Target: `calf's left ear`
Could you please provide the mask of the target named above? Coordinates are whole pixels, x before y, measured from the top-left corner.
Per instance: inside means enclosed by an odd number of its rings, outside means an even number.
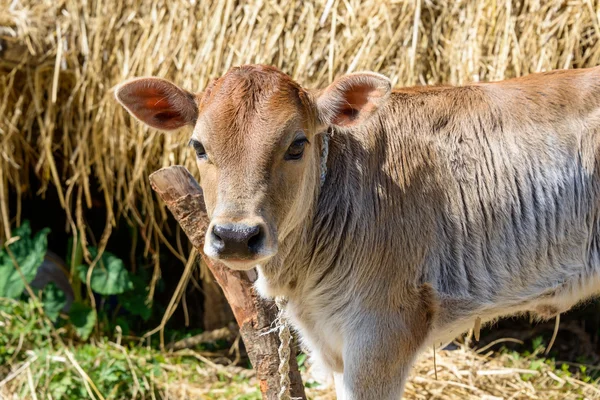
[[[342,127],[351,127],[359,125],[365,121],[383,105],[389,96],[392,86],[390,80],[383,75],[371,72],[363,72],[346,75],[336,80],[323,91],[316,99],[316,103],[320,122],[326,125],[332,125]]]
[[[150,126],[163,131],[171,131],[176,130],[186,125],[194,125],[198,116],[198,106],[196,102],[196,95],[185,90],[166,80],[158,78],[137,78],[125,82],[118,86],[115,92],[116,98],[122,106],[136,118]]]

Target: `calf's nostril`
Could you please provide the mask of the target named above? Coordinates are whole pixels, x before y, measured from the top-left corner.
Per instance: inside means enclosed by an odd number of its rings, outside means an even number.
[[[212,245],[216,250],[220,251],[224,249],[225,244],[223,239],[219,233],[219,226],[215,226],[212,230]]]
[[[262,228],[258,226],[256,226],[252,234],[249,238],[248,243],[248,247],[250,251],[254,253],[258,253],[258,251],[263,242],[264,234],[264,232]]]
[[[222,232],[222,227],[219,225],[215,225],[212,230],[213,237],[218,240],[221,241],[223,240],[221,236]]]

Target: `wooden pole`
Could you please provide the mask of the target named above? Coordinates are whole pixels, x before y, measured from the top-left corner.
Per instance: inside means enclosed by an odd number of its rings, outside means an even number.
[[[263,398],[267,400],[277,400],[280,387],[278,350],[280,343],[277,331],[266,333],[273,329],[277,313],[277,308],[273,301],[266,300],[258,296],[253,287],[250,277],[252,273],[232,270],[219,263],[207,258],[203,252],[204,238],[209,223],[204,202],[201,188],[186,168],[182,166],[175,166],[162,169],[150,175],[151,186],[166,204],[193,245],[199,252],[224,292],[236,319],[251,362],[257,373]],[[291,384],[290,393],[292,398],[306,399],[300,374],[298,370],[294,349],[292,349],[289,363]]]

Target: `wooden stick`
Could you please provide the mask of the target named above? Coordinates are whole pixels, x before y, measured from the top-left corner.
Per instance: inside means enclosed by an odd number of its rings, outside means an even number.
[[[266,300],[258,296],[253,287],[249,273],[229,269],[222,264],[211,260],[203,254],[204,237],[209,223],[204,202],[201,188],[186,168],[182,166],[175,166],[162,169],[150,175],[151,186],[165,203],[176,219],[194,247],[198,250],[224,292],[240,328],[240,332],[252,364],[256,370],[263,399],[272,400],[278,399],[279,385],[278,367],[279,363],[278,350],[280,342],[276,331],[272,331],[277,314],[277,308],[273,301]],[[295,352],[293,348],[290,360],[291,397],[305,399],[304,389],[296,361]]]
[[[180,340],[166,347],[170,350],[175,350],[175,351],[187,348],[192,348],[200,344],[205,343],[210,343],[215,342],[219,340],[232,340],[236,338],[237,334],[237,328],[231,329],[228,327],[224,327],[217,329],[203,332],[197,335]]]

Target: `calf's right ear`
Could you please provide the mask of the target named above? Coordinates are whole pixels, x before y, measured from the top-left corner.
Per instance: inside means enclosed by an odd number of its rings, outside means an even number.
[[[332,125],[342,127],[351,127],[359,125],[365,121],[384,105],[391,91],[391,81],[383,75],[371,72],[363,72],[346,75],[336,80],[323,91],[316,99],[316,103],[320,122],[326,125]]]
[[[136,78],[120,84],[115,91],[116,98],[119,102],[130,114],[151,127],[165,131],[173,131],[187,125],[195,125],[198,115],[198,107],[195,95],[181,88],[166,80],[158,78]]]

